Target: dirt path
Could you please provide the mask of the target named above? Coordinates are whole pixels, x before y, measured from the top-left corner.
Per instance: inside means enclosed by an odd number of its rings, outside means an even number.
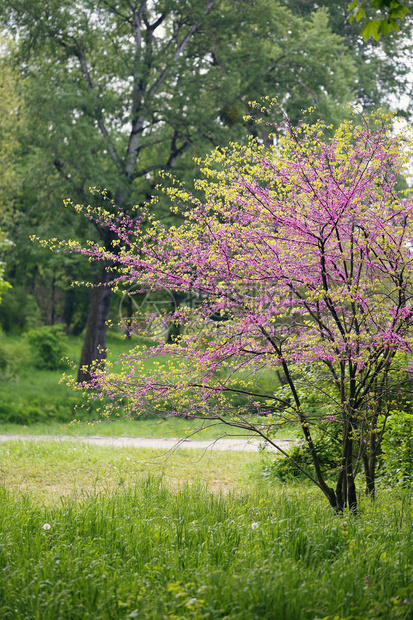
[[[212,449],[217,450],[258,452],[260,448],[261,442],[255,439],[243,438],[224,438],[216,440],[201,440],[197,441],[185,439],[167,438],[137,438],[131,437],[69,436],[27,435],[0,435],[0,442],[13,441],[55,441],[53,442],[65,441],[91,444],[96,445],[119,447],[153,448],[167,451],[178,449],[192,449],[205,450]],[[292,442],[288,439],[280,439],[275,442],[283,449]],[[275,450],[273,446],[268,445],[266,449]]]

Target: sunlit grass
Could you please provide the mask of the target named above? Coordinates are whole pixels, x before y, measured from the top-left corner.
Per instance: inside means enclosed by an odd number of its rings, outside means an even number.
[[[42,506],[31,497],[0,490],[0,519],[2,526],[0,541],[0,618],[7,620],[39,619],[44,620],[174,619],[279,620],[408,620],[412,619],[413,529],[410,496],[383,493],[374,506],[368,501],[362,501],[360,517],[343,519],[334,516],[318,492],[296,488],[253,488],[224,496],[208,492],[202,484],[185,485],[180,491],[171,491],[155,476],[137,482],[135,487],[76,499],[70,497],[57,504]]]
[[[221,490],[226,491],[249,484],[251,480],[252,467],[258,467],[260,456],[256,453],[239,453],[208,450],[207,451],[179,450],[168,452],[157,450],[130,448],[116,448],[64,442],[22,442],[12,441],[0,444],[0,483],[13,492],[28,492],[39,501],[50,503],[58,502],[60,497],[75,493],[80,495],[134,486],[145,474],[162,474],[166,484],[174,488],[185,482],[199,480],[207,483],[212,490]]]

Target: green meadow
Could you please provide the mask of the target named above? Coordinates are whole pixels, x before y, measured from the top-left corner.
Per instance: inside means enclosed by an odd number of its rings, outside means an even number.
[[[0,498],[0,617],[8,620],[159,619],[183,619],[364,620],[411,619],[413,615],[413,533],[412,500],[410,492],[380,490],[376,501],[362,500],[359,516],[335,517],[319,491],[301,483],[287,485],[259,479],[261,454],[214,452],[203,455],[199,451],[179,450],[170,455],[151,450],[89,446],[70,443],[28,443],[15,441],[0,444],[1,481]]]
[[[103,420],[80,393],[67,386],[62,378],[64,374],[73,376],[76,372],[67,366],[54,370],[38,369],[33,362],[33,354],[25,335],[2,334],[0,344],[0,433],[26,435],[51,435],[88,436],[92,435],[128,437],[186,437],[196,440],[216,439],[220,437],[239,435],[242,431],[214,423],[202,423],[193,419],[181,419],[165,416],[140,417],[134,420],[122,418],[122,411],[117,419],[110,421]],[[146,344],[136,339],[126,340],[120,332],[110,331],[107,338],[109,360],[116,361],[119,355],[127,352],[137,344]],[[70,336],[64,338],[65,357],[72,361],[79,360],[83,338]],[[294,428],[284,428],[276,433],[277,438],[294,438],[296,433]],[[145,367],[149,373],[153,364],[149,359]],[[1,354],[2,350],[6,361],[1,368]]]

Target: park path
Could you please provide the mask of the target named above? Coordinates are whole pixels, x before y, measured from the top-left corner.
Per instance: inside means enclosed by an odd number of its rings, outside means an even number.
[[[223,438],[215,440],[200,440],[196,441],[187,439],[165,438],[112,437],[92,436],[64,436],[42,435],[6,435],[4,434],[0,436],[0,442],[13,441],[24,441],[28,442],[45,441],[51,441],[55,442],[66,441],[77,443],[83,443],[95,445],[119,447],[153,448],[168,451],[178,449],[216,450],[244,452],[258,452],[262,443],[256,439],[242,438]],[[276,440],[276,444],[283,449],[289,445],[292,440],[286,439]],[[266,448],[273,451],[277,449],[268,444]]]

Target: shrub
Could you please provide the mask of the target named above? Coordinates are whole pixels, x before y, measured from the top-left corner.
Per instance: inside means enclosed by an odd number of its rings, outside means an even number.
[[[9,363],[9,356],[8,352],[4,346],[0,345],[0,372],[4,372],[6,369]]]
[[[19,333],[27,329],[33,328],[37,326],[40,320],[41,316],[40,310],[34,297],[28,294],[22,289],[18,287],[14,287],[3,295],[0,307],[0,327],[6,332],[10,332]]]
[[[66,354],[66,336],[62,330],[61,326],[45,326],[29,331],[27,337],[32,352],[33,362],[36,367],[41,369],[54,370],[64,367],[66,364],[62,361],[62,357]]]
[[[9,341],[5,336],[3,341],[0,344],[0,381],[7,381],[16,380],[19,376],[21,367],[29,362],[29,352],[26,346],[22,343],[17,343],[14,341]]]
[[[83,421],[89,421],[97,417],[97,413],[93,410],[89,411],[80,407],[82,403],[82,399],[78,397],[69,396],[65,393],[58,396],[54,395],[52,399],[49,396],[32,398],[29,394],[19,398],[5,398],[0,400],[0,424],[16,424],[29,425],[39,423],[57,422],[62,423],[69,423],[76,414],[76,419]]]
[[[307,480],[306,476],[299,470],[289,458],[281,455],[267,461],[262,467],[261,474],[264,478],[276,479],[282,482],[289,482],[295,480]],[[320,464],[325,470],[327,474],[332,474],[339,466],[339,458],[337,455],[337,448],[334,439],[329,435],[323,434],[315,443],[315,447],[317,451]],[[308,472],[314,475],[313,462],[307,445],[303,440],[293,445],[293,446],[288,452],[293,459]]]
[[[382,474],[386,481],[393,485],[410,485],[413,481],[413,414],[402,411],[393,411],[387,422],[387,430],[382,445],[382,464],[383,462]]]

